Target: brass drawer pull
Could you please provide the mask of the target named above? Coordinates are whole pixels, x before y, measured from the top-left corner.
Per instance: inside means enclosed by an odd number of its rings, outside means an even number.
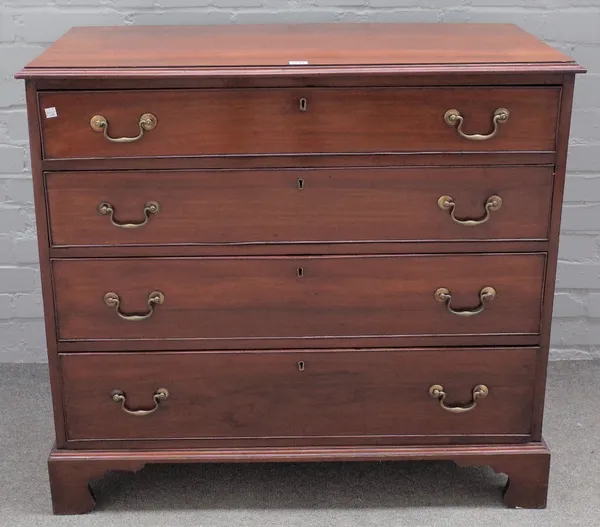
[[[118,316],[122,319],[129,321],[142,321],[148,319],[153,315],[156,304],[157,305],[163,304],[165,298],[163,293],[159,291],[155,291],[149,294],[147,303],[150,310],[145,313],[138,314],[140,313],[129,314],[123,313],[120,309],[120,299],[119,295],[113,292],[109,292],[104,295],[104,301],[107,306],[111,308],[114,308]]]
[[[103,132],[106,139],[111,142],[120,143],[130,143],[135,142],[141,139],[146,131],[153,130],[157,124],[157,119],[152,113],[145,113],[140,118],[138,123],[139,127],[139,134],[134,137],[127,137],[113,138],[108,135],[108,121],[103,115],[96,115],[91,118],[90,123],[92,130],[99,132]]]
[[[462,130],[462,126],[464,120],[459,111],[455,109],[451,109],[446,112],[444,116],[444,119],[447,124],[452,127],[457,126],[457,131],[460,136],[466,139],[477,141],[485,140],[493,138],[497,133],[499,128],[499,124],[505,123],[509,118],[510,113],[508,109],[504,108],[499,108],[494,112],[492,121],[494,128],[492,132],[486,135],[478,134],[465,134]]]
[[[148,201],[144,207],[143,212],[145,219],[139,223],[124,223],[118,222],[115,218],[115,207],[111,204],[107,202],[103,202],[99,203],[97,209],[100,214],[104,215],[108,215],[113,226],[126,229],[132,229],[141,227],[147,224],[151,215],[156,214],[160,211],[160,206],[158,202],[154,201]]]
[[[127,414],[135,416],[146,416],[155,412],[159,407],[160,401],[166,400],[169,396],[168,390],[164,388],[160,388],[153,394],[154,406],[151,410],[131,410],[126,407],[126,394],[120,390],[114,390],[111,394],[112,400],[121,404],[121,409]]]
[[[429,395],[434,398],[439,400],[440,407],[451,413],[463,413],[471,411],[476,407],[478,399],[483,399],[488,395],[489,391],[488,387],[485,385],[478,385],[473,388],[472,395],[473,401],[465,406],[449,406],[445,404],[446,393],[442,385],[432,385],[429,389]]]
[[[456,223],[465,226],[477,226],[485,223],[491,218],[491,212],[498,211],[502,206],[502,200],[500,197],[495,195],[488,197],[484,206],[485,212],[485,216],[479,220],[469,219],[462,220],[455,217],[455,210],[456,204],[451,196],[443,195],[438,200],[438,207],[443,210],[449,210],[452,220]]]
[[[452,297],[450,291],[446,288],[438,288],[434,294],[435,300],[441,303],[445,303],[446,306],[449,312],[455,315],[467,317],[477,315],[484,311],[485,303],[493,300],[496,295],[496,290],[491,287],[485,287],[479,292],[480,303],[475,309],[468,309],[456,310],[451,307],[451,303]]]

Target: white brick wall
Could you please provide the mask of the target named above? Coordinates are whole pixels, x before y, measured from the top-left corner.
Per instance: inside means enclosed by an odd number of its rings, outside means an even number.
[[[12,80],[13,74],[72,25],[156,24],[289,23],[345,21],[459,22],[513,22],[569,54],[588,68],[589,73],[577,81],[560,259],[552,339],[552,358],[600,358],[600,0],[125,0],[0,0],[0,362],[46,361],[29,166],[22,82]]]

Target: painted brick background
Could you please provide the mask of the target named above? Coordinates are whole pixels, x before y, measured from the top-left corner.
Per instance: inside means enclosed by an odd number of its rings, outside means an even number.
[[[600,0],[245,0],[0,0],[0,362],[41,362],[46,360],[28,150],[23,84],[11,78],[16,71],[72,26],[85,25],[279,23],[380,21],[423,22],[508,22],[515,23],[572,56],[588,69],[589,73],[577,81],[563,225],[560,248],[560,261],[552,340],[554,359],[577,359],[600,358]]]

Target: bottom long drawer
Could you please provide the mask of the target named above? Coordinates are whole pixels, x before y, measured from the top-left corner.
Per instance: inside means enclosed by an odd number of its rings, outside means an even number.
[[[70,354],[61,355],[64,403],[68,440],[203,439],[223,440],[303,438],[338,438],[346,444],[377,437],[432,436],[526,435],[530,434],[537,348],[509,349],[458,349],[286,351],[282,352],[182,352]]]

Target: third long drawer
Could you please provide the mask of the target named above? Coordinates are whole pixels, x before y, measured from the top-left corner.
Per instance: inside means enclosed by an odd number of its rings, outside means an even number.
[[[59,340],[125,340],[170,339],[196,339],[208,341],[222,339],[316,339],[437,335],[537,335],[540,329],[540,316],[546,257],[544,253],[528,254],[394,255],[295,257],[92,259],[53,260],[53,271]]]

